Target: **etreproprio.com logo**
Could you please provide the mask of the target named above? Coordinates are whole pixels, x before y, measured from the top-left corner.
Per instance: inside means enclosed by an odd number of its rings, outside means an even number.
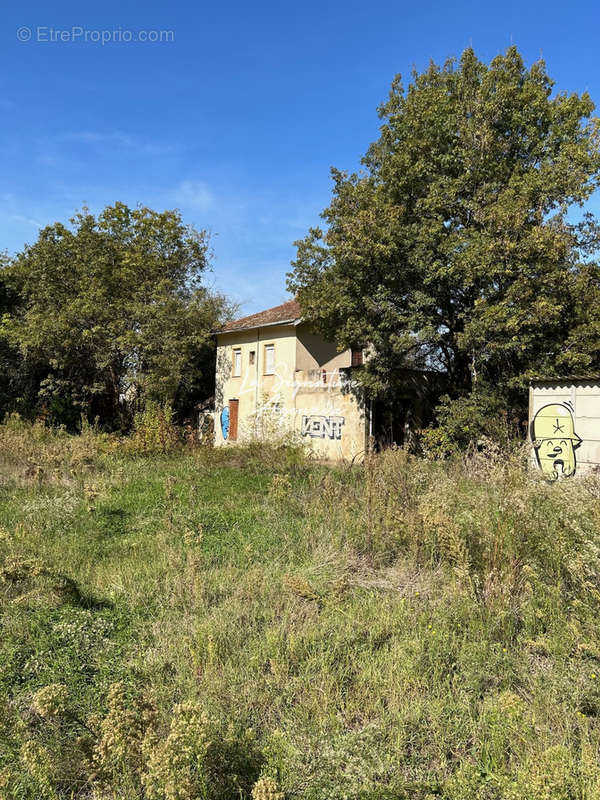
[[[143,43],[173,43],[175,38],[173,30],[135,30],[118,27],[110,29],[88,29],[81,26],[73,26],[69,28],[56,28],[49,26],[20,26],[16,32],[16,37],[19,42],[26,43],[85,43],[105,45],[110,44]]]

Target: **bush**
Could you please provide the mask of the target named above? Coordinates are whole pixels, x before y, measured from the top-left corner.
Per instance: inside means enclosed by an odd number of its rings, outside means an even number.
[[[143,455],[164,454],[174,450],[181,446],[183,442],[183,431],[174,424],[173,412],[169,405],[160,405],[156,403],[148,402],[144,410],[135,414],[133,432],[124,442],[124,450],[131,455]]]
[[[231,727],[225,730],[209,720],[198,704],[192,702],[178,703],[172,709],[167,719],[161,721],[153,700],[138,694],[129,699],[124,684],[116,684],[109,690],[108,713],[98,724],[100,736],[94,750],[94,767],[93,780],[101,792],[113,793],[117,786],[124,793],[129,791],[151,800],[228,800],[232,797],[249,797],[252,786],[257,779],[262,761],[251,731],[234,731]]]
[[[447,457],[478,448],[482,440],[489,440],[505,448],[509,447],[511,443],[520,433],[517,420],[509,419],[499,397],[483,392],[474,392],[468,396],[454,399],[444,396],[435,410],[436,425],[422,432],[422,445],[426,454],[435,458]]]

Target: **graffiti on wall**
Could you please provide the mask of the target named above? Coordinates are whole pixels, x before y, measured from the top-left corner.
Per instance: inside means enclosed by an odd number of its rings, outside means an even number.
[[[576,470],[576,460],[575,451],[582,441],[575,431],[572,410],[569,404],[548,404],[539,409],[532,422],[531,435],[535,450],[538,466],[547,479],[553,481],[559,478],[572,476]]]
[[[338,416],[304,415],[302,418],[301,435],[313,438],[318,438],[341,439],[342,433],[342,427],[345,422],[345,417]]]
[[[223,439],[227,440],[230,426],[230,413],[228,407],[224,407],[221,412],[220,419]]]

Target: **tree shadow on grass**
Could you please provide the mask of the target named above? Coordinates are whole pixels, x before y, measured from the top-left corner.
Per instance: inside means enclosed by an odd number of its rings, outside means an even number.
[[[109,538],[123,536],[128,533],[127,519],[129,514],[121,508],[102,507],[97,509],[95,515],[99,530],[103,538]]]
[[[75,580],[61,573],[53,571],[34,559],[13,558],[5,562],[0,569],[0,605],[4,603],[25,608],[55,608],[68,605],[94,610],[99,610],[114,607],[111,601],[99,599],[82,590]]]

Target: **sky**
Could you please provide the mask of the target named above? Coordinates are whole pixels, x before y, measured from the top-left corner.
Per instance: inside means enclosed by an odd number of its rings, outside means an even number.
[[[554,0],[520,2],[355,2],[351,0],[288,2],[129,2],[57,3],[2,3],[0,34],[0,249],[13,253],[36,240],[40,226],[67,219],[85,205],[95,212],[117,201],[156,209],[179,208],[185,222],[210,232],[213,257],[209,283],[239,304],[241,313],[252,313],[287,300],[285,275],[296,250],[292,244],[316,224],[331,195],[330,167],[355,171],[370,142],[378,137],[377,107],[386,97],[393,77],[460,54],[469,45],[486,61],[515,43],[529,64],[543,56],[558,91],[588,91],[600,107],[600,7],[594,2],[559,3]],[[593,197],[590,209],[599,211],[600,200]]]

